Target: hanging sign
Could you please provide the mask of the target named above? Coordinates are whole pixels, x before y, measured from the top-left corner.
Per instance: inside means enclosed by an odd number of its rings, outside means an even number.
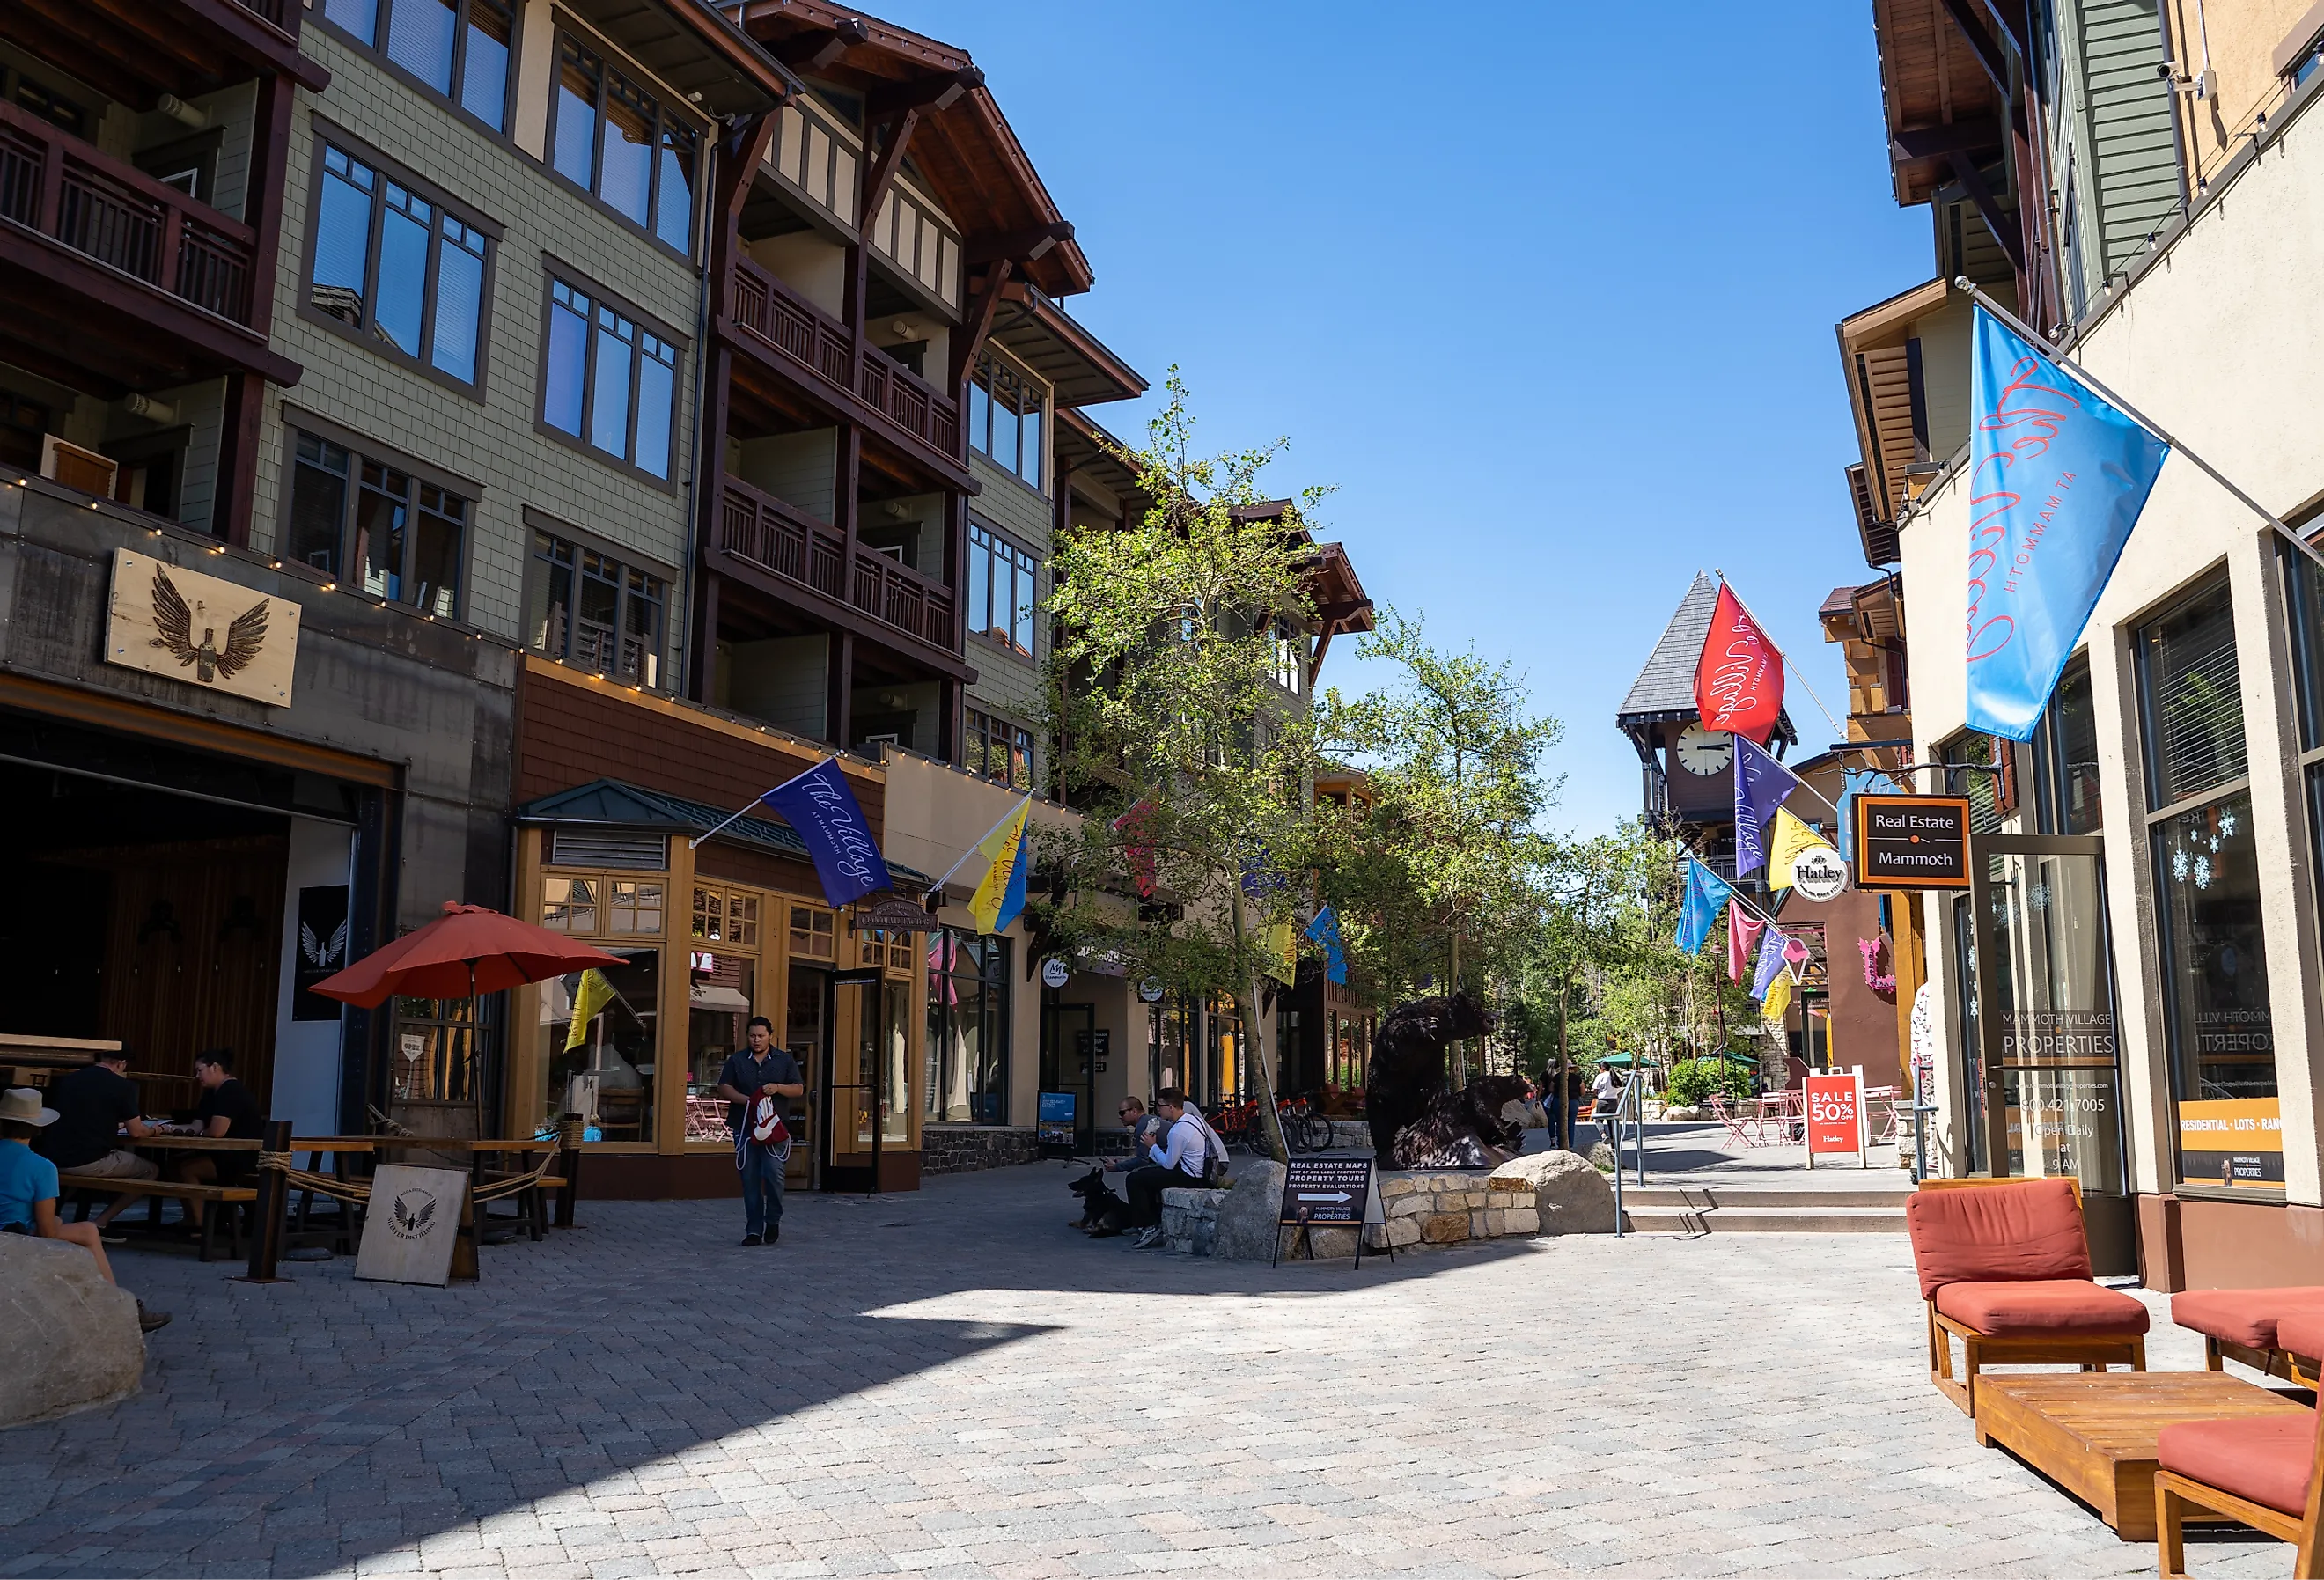
[[[1851,798],[1857,885],[1862,889],[1912,892],[1967,889],[1969,884],[1970,802],[1964,797],[1864,794]]]
[[[1142,1002],[1150,1004],[1158,1003],[1164,995],[1164,984],[1157,979],[1148,978],[1139,985],[1139,995]]]
[[[1065,986],[1070,979],[1071,970],[1064,960],[1054,957],[1043,960],[1040,968],[1040,977],[1044,985],[1052,989],[1060,989]]]
[[[1869,1167],[1861,1068],[1844,1073],[1807,1076],[1804,1085],[1807,1164],[1812,1169],[1818,1155],[1855,1153],[1863,1166]]]
[[[282,707],[290,707],[301,607],[218,577],[170,565],[121,548],[115,551],[104,655],[106,661]]]
[[[1794,862],[1792,869],[1792,887],[1802,899],[1815,902],[1823,902],[1836,898],[1848,887],[1849,869],[1833,850],[1818,845],[1802,852]]]

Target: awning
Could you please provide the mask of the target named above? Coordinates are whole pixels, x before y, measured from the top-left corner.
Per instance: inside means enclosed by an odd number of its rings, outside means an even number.
[[[647,830],[690,836],[703,834],[726,821],[727,811],[607,778],[539,799],[516,809],[519,824],[539,826],[586,826]],[[716,836],[719,840],[756,846],[811,865],[813,858],[796,831],[779,818],[746,816],[725,824]],[[933,878],[891,860],[886,864],[900,892],[919,892],[933,885]]]

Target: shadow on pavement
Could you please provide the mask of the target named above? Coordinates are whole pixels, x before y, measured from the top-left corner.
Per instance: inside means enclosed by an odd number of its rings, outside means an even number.
[[[355,1282],[351,1259],[286,1267],[292,1282],[264,1288],[230,1281],[232,1268],[161,1254],[117,1253],[121,1281],[178,1318],[151,1340],[144,1391],[119,1406],[0,1434],[0,1514],[9,1576],[176,1573],[318,1574],[720,1442],[744,1441],[823,1405],[1070,1325],[1046,1321],[970,1322],[894,1312],[967,1291],[1002,1289],[1039,1294],[1319,1297],[1526,1253],[1521,1242],[1319,1263],[1239,1263],[1130,1251],[1126,1238],[1090,1243],[1072,1229],[1074,1166],[1040,1165],[938,1179],[911,1196],[793,1197],[779,1247],[742,1249],[738,1203],[583,1203],[578,1228],[485,1251],[482,1283],[437,1289]],[[815,1433],[765,1432],[757,1450],[776,1465],[830,1451]]]

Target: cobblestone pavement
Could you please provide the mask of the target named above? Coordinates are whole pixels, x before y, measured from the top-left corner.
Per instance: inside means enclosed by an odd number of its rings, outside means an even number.
[[[144,1392],[119,1408],[0,1434],[0,1575],[397,1574],[531,1580],[651,1575],[1080,1576],[1179,1570],[1275,1575],[2152,1575],[2155,1560],[2006,1454],[1975,1447],[1966,1420],[1924,1381],[1920,1308],[1901,1236],[1577,1237],[1272,1270],[1083,1243],[1056,1165],[938,1180],[916,1197],[795,1199],[779,1248],[743,1251],[733,1204],[585,1204],[581,1229],[484,1252],[485,1283],[443,1291],[354,1283],[347,1261],[296,1266],[294,1284],[255,1289],[183,1257],[124,1253],[124,1280],[178,1319],[155,1337]],[[2286,1575],[2290,1548],[2247,1539],[2202,1541],[2191,1554],[2200,1576]],[[2200,1351],[2158,1315],[2153,1365],[2194,1368]]]

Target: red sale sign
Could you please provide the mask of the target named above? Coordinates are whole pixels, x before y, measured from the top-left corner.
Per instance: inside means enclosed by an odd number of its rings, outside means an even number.
[[[1863,1141],[1860,1076],[1853,1074],[1812,1075],[1805,1079],[1806,1146],[1811,1156],[1828,1153],[1860,1153]]]

